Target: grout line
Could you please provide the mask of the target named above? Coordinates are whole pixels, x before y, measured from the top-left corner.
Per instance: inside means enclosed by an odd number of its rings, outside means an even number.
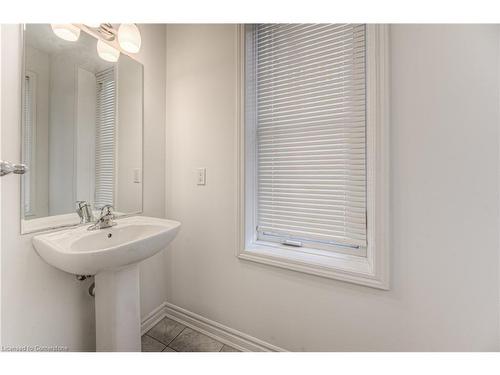
[[[169,345],[186,329],[186,327],[185,325],[184,327],[170,342],[166,345],[169,347],[170,347]],[[171,348],[174,350],[176,349]]]
[[[217,342],[218,343],[222,344],[222,346],[220,350],[217,352],[220,352],[225,345],[224,343],[200,331],[198,328],[187,326],[181,323],[174,319],[172,319],[169,317],[167,317],[168,319],[173,320],[184,326],[184,329],[170,342],[168,346],[170,347],[169,345],[187,328],[191,329],[191,330],[200,335],[205,336]]]
[[[184,328],[168,343],[168,344],[153,337],[148,334],[150,330],[143,335],[144,336],[145,335],[165,346],[165,348],[161,351],[164,352],[167,347],[175,351],[175,352],[179,352],[170,346],[170,345],[185,329],[190,327],[188,327],[180,323]],[[190,328],[194,331],[201,335],[206,336],[219,343],[222,344],[221,349],[217,352],[222,352],[223,347],[227,345],[224,343],[212,338],[211,337],[204,334],[195,329]]]
[[[147,334],[142,335],[145,336],[147,336],[157,342],[166,347],[169,345],[166,345],[162,342],[159,340],[158,340],[151,336],[146,333]],[[164,350],[163,348],[162,351]]]
[[[160,340],[156,339],[148,334],[149,331],[154,328],[155,327],[153,327],[144,334],[150,337],[159,342],[167,347],[171,347],[169,345],[187,328],[186,326],[180,323],[178,323],[184,327],[169,343],[166,343]],[[176,349],[170,348],[174,350]]]

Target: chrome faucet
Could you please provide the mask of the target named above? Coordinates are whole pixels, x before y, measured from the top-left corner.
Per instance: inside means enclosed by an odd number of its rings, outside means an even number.
[[[93,225],[89,226],[87,230],[92,230],[108,228],[113,226],[117,224],[114,220],[115,216],[112,211],[113,207],[110,205],[106,205],[102,207],[100,216]]]
[[[76,211],[78,215],[80,218],[80,223],[88,223],[93,221],[94,219],[91,206],[89,202],[83,201],[77,201],[76,204]]]

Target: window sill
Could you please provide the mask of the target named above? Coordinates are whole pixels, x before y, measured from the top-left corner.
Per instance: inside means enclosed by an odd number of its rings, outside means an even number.
[[[328,256],[320,255],[309,252],[272,246],[265,246],[258,243],[254,243],[246,246],[238,255],[239,259],[247,260],[295,271],[313,275],[381,289],[387,290],[388,286],[386,281],[377,277],[373,266],[368,257],[358,256],[336,253]]]

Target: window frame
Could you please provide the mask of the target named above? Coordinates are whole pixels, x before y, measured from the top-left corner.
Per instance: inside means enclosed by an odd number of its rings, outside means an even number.
[[[237,245],[237,255],[239,259],[256,262],[305,273],[382,289],[389,290],[389,131],[389,93],[388,70],[389,56],[388,43],[389,33],[387,25],[366,24],[366,78],[367,86],[366,119],[367,123],[366,134],[367,160],[366,164],[367,190],[367,243],[366,254],[360,255],[344,252],[340,249],[335,252],[309,248],[296,248],[271,242],[258,241],[256,235],[256,201],[255,186],[256,180],[255,129],[248,129],[251,124],[245,124],[246,86],[246,34],[245,25],[238,25],[237,34],[237,88],[238,100],[237,111],[238,121],[237,134],[238,156],[237,164],[238,188],[237,217],[238,226]]]

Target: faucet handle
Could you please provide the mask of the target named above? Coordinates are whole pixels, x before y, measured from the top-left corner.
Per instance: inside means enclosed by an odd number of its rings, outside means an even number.
[[[112,205],[108,204],[105,204],[101,209],[101,217],[108,215],[113,215],[113,209],[114,209]]]
[[[84,217],[83,214],[84,201],[77,201],[76,204],[76,212],[80,218],[80,222],[83,222]]]
[[[93,218],[91,206],[87,201],[82,200],[80,201],[76,201],[76,211],[78,215],[80,218],[80,222],[83,223],[89,222],[93,220]]]
[[[87,206],[87,202],[83,200],[79,200],[81,201],[76,201],[76,208],[77,210],[81,210],[86,204]]]

